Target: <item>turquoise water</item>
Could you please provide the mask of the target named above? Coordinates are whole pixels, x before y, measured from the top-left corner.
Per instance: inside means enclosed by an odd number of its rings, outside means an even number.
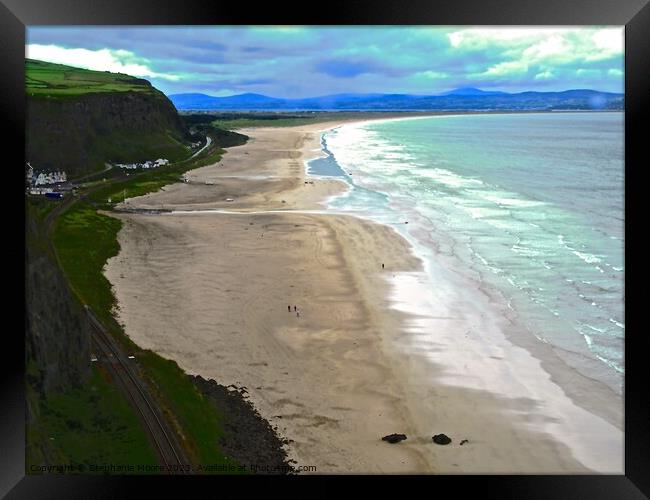
[[[587,373],[621,387],[624,370],[624,156],[623,113],[543,113],[525,114],[442,116],[346,125],[323,135],[327,156],[315,171],[322,175],[346,175],[352,190],[330,203],[334,208],[364,214],[382,222],[396,225],[427,258],[448,257],[501,295],[525,327],[539,339],[580,357],[582,364],[591,363]]]

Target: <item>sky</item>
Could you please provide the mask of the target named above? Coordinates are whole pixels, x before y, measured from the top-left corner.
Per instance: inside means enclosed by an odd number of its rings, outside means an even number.
[[[27,30],[26,57],[97,70],[124,73],[148,79],[165,94],[197,92],[219,97],[250,92],[280,98],[299,98],[341,93],[401,93],[431,95],[462,87],[473,87],[510,92],[588,89],[622,93],[624,89],[624,26],[566,27],[434,27],[418,26],[322,27],[282,26],[142,27],[30,26]]]

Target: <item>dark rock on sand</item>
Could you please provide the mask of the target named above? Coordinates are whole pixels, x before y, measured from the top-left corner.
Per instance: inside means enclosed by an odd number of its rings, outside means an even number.
[[[382,440],[388,442],[392,444],[397,443],[403,440],[407,440],[407,436],[403,434],[394,434],[396,433],[382,437]]]
[[[451,443],[451,439],[447,436],[444,434],[433,435],[433,442],[440,445],[446,445],[450,443]]]
[[[466,439],[464,439],[459,443],[462,447],[462,445],[465,445],[463,444],[470,442]]]
[[[239,388],[233,385],[226,387],[213,380],[206,380],[199,376],[190,376],[191,380],[224,417],[221,423],[225,433],[217,444],[226,456],[230,457],[240,464],[249,465],[254,464],[258,466],[257,474],[290,474],[296,470],[291,465],[283,446],[291,441],[278,435],[277,426],[273,427],[258,412],[248,400],[245,387]]]

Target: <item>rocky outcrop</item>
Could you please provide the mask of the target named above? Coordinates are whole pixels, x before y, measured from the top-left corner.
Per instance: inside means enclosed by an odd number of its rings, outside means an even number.
[[[392,444],[394,444],[407,439],[407,436],[403,434],[398,434],[394,433],[394,434],[387,435],[383,437],[382,438],[383,441],[386,441]]]
[[[219,443],[214,443],[229,457],[233,458],[240,464],[256,467],[250,471],[256,474],[291,474],[296,472],[284,448],[291,440],[278,436],[277,427],[273,428],[268,421],[263,418],[247,398],[247,389],[231,386],[226,387],[211,379],[205,379],[200,376],[189,376],[193,383],[215,407],[223,417],[221,423],[224,433]]]
[[[452,440],[447,436],[444,434],[436,434],[438,435],[434,435],[432,439],[434,443],[441,445],[445,445],[450,444]]]

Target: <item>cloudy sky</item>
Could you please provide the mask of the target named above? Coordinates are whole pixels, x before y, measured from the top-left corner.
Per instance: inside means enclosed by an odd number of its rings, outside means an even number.
[[[614,92],[624,92],[624,27],[397,27],[44,27],[30,26],[27,31],[27,57],[105,71],[120,72],[146,78],[166,94],[196,92],[220,96],[251,92],[277,97],[308,97],[338,93],[395,93],[434,94],[465,86],[512,92],[531,90],[544,91],[583,88]]]

